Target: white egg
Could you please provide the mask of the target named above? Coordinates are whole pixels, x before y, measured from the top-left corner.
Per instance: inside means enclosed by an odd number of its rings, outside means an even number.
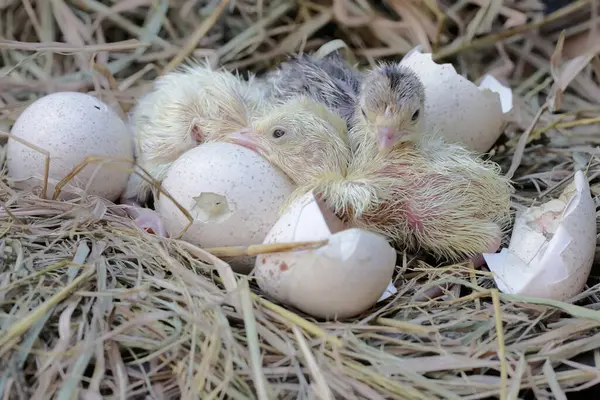
[[[186,152],[173,163],[162,183],[164,189],[192,215],[194,221],[181,238],[201,247],[246,246],[262,243],[270,229],[277,220],[282,206],[295,188],[293,184],[285,174],[255,152],[241,146],[228,143],[214,142],[200,145]],[[167,196],[160,195],[157,208],[171,237],[180,235],[189,223],[188,219]],[[237,272],[245,272],[253,267],[253,258],[231,260],[231,265]]]
[[[311,192],[291,203],[266,237],[265,243],[275,243],[313,241],[328,239],[328,244],[319,248],[298,251],[264,254],[257,257],[254,271],[259,287],[272,298],[285,304],[291,305],[313,316],[321,318],[347,318],[359,314],[374,305],[384,293],[391,279],[395,267],[396,253],[383,236],[357,228],[346,229],[343,223],[320,202],[315,199]]]
[[[447,141],[461,144],[474,151],[486,153],[501,135],[506,122],[499,94],[488,88],[498,88],[499,83],[486,81],[480,89],[469,80],[459,75],[451,64],[438,64],[433,61],[431,53],[421,53],[417,51],[413,51],[403,58],[400,64],[409,68],[417,74],[425,88],[425,122],[427,131],[442,135]],[[508,98],[501,90],[506,103],[512,103],[512,98]],[[510,109],[513,104],[507,104],[504,109]]]
[[[111,162],[112,166],[96,164],[89,164],[66,185],[61,192],[60,199],[68,199],[80,195],[87,189],[87,194],[97,195],[112,201],[116,200],[125,189],[133,159],[133,136],[127,126],[109,106],[92,96],[75,92],[58,92],[38,99],[23,111],[12,128],[11,135],[24,140],[48,152],[50,156],[49,181],[47,196],[52,198],[55,184],[65,177],[88,156],[127,158],[128,162]],[[42,186],[45,169],[45,155],[11,138],[7,146],[7,167],[10,179],[14,181],[17,188],[23,189]]]
[[[500,253],[483,255],[494,277],[499,289],[504,292],[565,301],[580,293],[584,287],[592,267],[596,245],[596,213],[588,182],[581,170],[575,173],[574,182],[567,186],[559,198],[551,200],[539,206],[532,207],[517,215],[508,249],[502,249]]]

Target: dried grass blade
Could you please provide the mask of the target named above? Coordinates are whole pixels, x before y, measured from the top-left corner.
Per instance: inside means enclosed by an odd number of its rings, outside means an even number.
[[[96,319],[92,319],[92,322],[88,328],[85,338],[85,344],[80,347],[82,350],[80,354],[76,357],[76,361],[71,365],[67,376],[56,397],[57,400],[71,400],[79,390],[79,385],[83,377],[83,375],[95,351],[96,346],[90,345],[94,340],[97,332]]]
[[[325,400],[333,400],[333,396],[329,387],[313,356],[309,347],[297,326],[293,325],[292,328],[296,340],[311,374],[315,380],[316,386],[318,389],[318,398]]]
[[[513,158],[509,169],[505,176],[511,180],[520,165],[523,157],[528,140],[529,136],[535,127],[542,114],[543,114],[547,107],[547,102],[539,109],[527,130],[521,134],[521,136],[515,148]]]
[[[268,392],[268,385],[262,367],[262,362],[256,327],[256,321],[253,308],[251,294],[247,278],[243,277],[240,287],[240,299],[246,332],[247,342],[254,382],[259,400],[267,400],[270,398]]]
[[[262,306],[276,313],[290,322],[299,326],[306,331],[314,335],[335,346],[342,346],[342,341],[338,338],[329,334],[317,325],[304,319],[292,312],[252,293],[251,294],[253,299],[259,301]]]
[[[498,290],[492,288],[491,295],[493,303],[496,325],[496,330],[498,345],[498,357],[500,361],[501,371],[501,378],[500,399],[505,400],[507,396],[506,392],[508,384],[507,380],[508,378],[508,367],[507,363],[503,327],[503,321]]]
[[[548,384],[550,387],[553,395],[556,400],[568,400],[565,394],[562,390],[559,383],[555,372],[549,360],[546,360],[543,367],[544,374],[548,380]]]
[[[72,282],[32,311],[24,318],[19,321],[8,330],[0,339],[0,355],[5,353],[9,348],[2,348],[12,340],[22,335],[49,310],[68,296],[81,284],[91,277],[95,272],[95,268],[86,268],[82,274]]]
[[[523,354],[519,359],[515,373],[513,376],[513,381],[511,385],[510,389],[507,395],[507,400],[518,400],[519,391],[521,390],[521,385],[524,373],[527,367],[527,362]]]
[[[181,50],[165,67],[160,74],[165,75],[173,70],[187,57],[191,54],[196,47],[198,43],[208,32],[215,24],[232,0],[221,0],[217,7],[213,11],[198,27],[189,38],[185,45]]]

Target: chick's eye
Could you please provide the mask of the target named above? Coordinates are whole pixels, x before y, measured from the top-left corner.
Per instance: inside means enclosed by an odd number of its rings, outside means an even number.
[[[273,132],[272,136],[275,138],[280,138],[285,135],[285,131],[281,129],[275,129]]]
[[[413,114],[411,118],[412,121],[416,121],[419,117],[420,111],[418,110],[416,110]]]
[[[362,108],[361,107],[361,111],[364,118],[368,118],[367,117],[366,111]]]

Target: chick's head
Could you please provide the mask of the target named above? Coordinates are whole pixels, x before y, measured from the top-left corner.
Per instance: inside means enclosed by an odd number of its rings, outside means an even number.
[[[396,143],[416,140],[423,130],[423,124],[425,97],[424,87],[417,75],[405,67],[395,64],[381,64],[366,74],[361,86],[358,104],[357,116],[366,127],[378,144],[380,149],[385,150],[391,149]]]
[[[297,185],[304,185],[329,175],[341,175],[345,174],[350,158],[350,152],[345,121],[322,105],[303,97],[299,97],[274,107],[261,116],[254,119],[250,127],[233,133],[228,136],[228,140],[256,151],[276,166],[283,170]]]

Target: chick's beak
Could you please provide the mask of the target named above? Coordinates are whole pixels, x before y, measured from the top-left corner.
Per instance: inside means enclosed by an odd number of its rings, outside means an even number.
[[[249,128],[244,128],[240,130],[227,135],[227,140],[233,143],[247,148],[254,151],[259,151],[261,149],[255,137],[252,132]]]
[[[402,137],[406,135],[406,133],[398,130],[399,129],[383,126],[379,126],[377,129],[377,135],[378,143],[380,150],[387,150],[394,146]]]

